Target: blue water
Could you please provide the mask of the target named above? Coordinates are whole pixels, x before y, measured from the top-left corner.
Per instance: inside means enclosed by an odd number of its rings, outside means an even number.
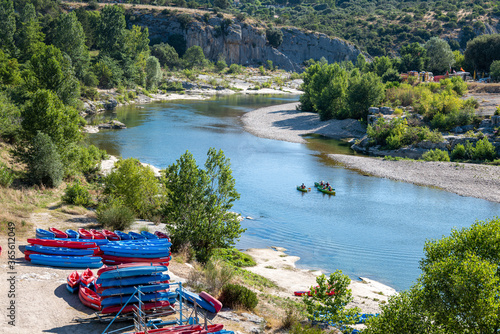
[[[362,175],[337,166],[325,156],[328,152],[353,154],[346,146],[330,140],[312,139],[305,145],[258,138],[244,131],[240,118],[244,113],[259,107],[296,101],[296,97],[233,96],[205,101],[181,101],[144,105],[144,110],[134,107],[120,108],[115,116],[129,127],[125,130],[105,131],[90,136],[90,141],[112,154],[137,158],[160,168],[166,168],[188,150],[194,155],[199,165],[204,165],[208,148],[222,149],[231,162],[233,173],[241,198],[232,209],[254,219],[245,219],[241,224],[247,229],[236,246],[241,248],[285,247],[290,255],[300,256],[298,267],[323,270],[329,272],[340,269],[354,278],[360,276],[374,279],[399,289],[407,289],[420,275],[419,265],[425,240],[449,235],[451,229],[469,226],[477,219],[484,220],[500,215],[500,204],[478,199],[463,197],[436,189]],[[330,181],[336,189],[336,196],[329,196],[314,190],[313,183],[320,180]],[[303,182],[313,190],[308,193],[301,193],[294,188]]]

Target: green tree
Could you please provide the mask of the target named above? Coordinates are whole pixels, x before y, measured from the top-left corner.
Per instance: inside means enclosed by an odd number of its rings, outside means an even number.
[[[61,14],[56,20],[55,27],[53,31],[52,41],[54,45],[71,58],[72,64],[77,78],[82,79],[87,71],[90,63],[90,56],[85,41],[85,34],[81,25],[77,18],[75,11],[67,14]]]
[[[32,95],[26,106],[22,111],[22,125],[23,135],[25,139],[30,140],[40,132],[46,133],[50,137],[52,142],[58,147],[61,153],[68,144],[78,142],[81,137],[79,125],[84,121],[79,115],[77,110],[72,107],[64,105],[54,92],[44,89],[40,89]]]
[[[275,48],[277,48],[282,44],[283,40],[283,32],[279,29],[275,28],[271,28],[266,30],[266,37],[269,44]]]
[[[19,65],[16,58],[10,58],[7,54],[0,50],[0,85],[16,85],[21,83],[21,77],[19,69]]]
[[[311,296],[305,295],[302,300],[305,306],[307,316],[310,321],[317,321],[321,322],[334,323],[338,326],[349,324],[354,324],[356,321],[356,315],[361,311],[357,308],[346,308],[347,304],[353,300],[352,295],[352,291],[348,288],[351,281],[347,275],[342,274],[342,270],[337,270],[327,278],[324,274],[316,278],[317,287],[310,287]],[[334,291],[334,294],[329,294],[330,291]]]
[[[382,333],[389,334],[446,334],[443,330],[439,329],[439,326],[429,321],[430,314],[424,310],[422,305],[421,288],[416,285],[408,290],[402,291],[390,297],[387,304],[381,306],[382,311],[379,316],[370,318],[367,322],[367,329],[362,333],[367,334],[378,334]]]
[[[5,92],[0,92],[0,137],[6,140],[10,140],[14,139],[17,135],[20,129],[21,119],[21,114],[18,108],[9,98]]]
[[[201,68],[203,65],[205,60],[205,56],[201,47],[199,46],[191,46],[185,53],[182,58],[185,67],[188,68]]]
[[[108,197],[119,199],[126,206],[135,212],[138,217],[148,219],[154,218],[158,213],[162,202],[165,202],[165,192],[163,187],[155,176],[153,171],[150,167],[144,166],[137,159],[129,158],[116,163],[115,169],[104,179],[104,194]]]
[[[229,212],[234,202],[240,197],[235,188],[235,183],[230,167],[230,163],[221,150],[217,151],[211,147],[208,152],[204,170],[200,169],[191,153],[187,152],[180,157],[175,163],[167,168],[164,172],[163,182],[170,195],[168,200],[163,204],[163,215],[165,223],[172,227],[170,230],[174,249],[178,249],[182,244],[190,244],[193,248],[199,261],[206,262],[215,248],[226,248],[234,244],[244,230],[241,226],[236,213]]]
[[[499,253],[500,237],[500,219],[496,218],[484,222],[479,220],[469,228],[464,228],[460,230],[453,230],[450,236],[434,241],[427,242],[424,248],[424,258],[421,262],[422,274],[420,280],[422,284],[424,305],[437,323],[442,326],[446,333],[496,333],[500,327],[500,301],[498,297],[500,292],[498,264],[500,259]]]
[[[371,64],[372,71],[375,73],[380,77],[384,75],[387,71],[393,68],[392,61],[389,57],[385,56],[381,56],[383,57],[375,57],[372,63]]]
[[[168,44],[160,43],[161,44],[156,44],[151,47],[151,55],[156,57],[159,61],[162,67],[167,67],[171,69],[179,65],[179,57],[175,48]]]
[[[455,67],[458,69],[463,68],[465,65],[465,58],[463,54],[458,50],[454,50],[453,53],[455,61]]]
[[[15,37],[16,27],[15,12],[14,10],[13,1],[9,0],[0,0],[0,47],[3,51],[11,56],[15,54],[14,35]]]
[[[214,0],[214,6],[219,8],[224,9],[228,8],[231,4],[230,0]]]
[[[500,60],[497,60],[493,61],[490,67],[490,75],[492,79],[496,81],[500,81]]]
[[[146,62],[146,85],[147,89],[151,89],[157,87],[158,82],[161,80],[162,76],[161,67],[159,62],[157,58],[153,56],[149,56]]]
[[[38,53],[45,46],[43,42],[45,36],[42,31],[36,16],[35,8],[32,3],[27,3],[23,9],[20,16],[20,26],[16,33],[16,45],[20,52],[19,59],[23,62],[30,59],[33,55]]]
[[[475,38],[467,43],[467,47],[464,53],[466,63],[471,64],[475,71],[488,71],[493,61],[500,60],[500,34],[495,34],[493,35],[482,35]]]
[[[402,46],[400,50],[401,59],[400,68],[399,67],[400,72],[417,71],[423,71],[426,57],[426,50],[423,46],[416,42],[408,45]]]
[[[428,60],[427,65],[427,69],[435,73],[443,73],[451,67],[455,62],[455,58],[451,49],[448,43],[444,40],[437,37],[433,37],[425,44],[425,48],[427,52],[427,58]]]
[[[96,77],[97,78],[99,87],[107,89],[111,88],[116,87],[122,82],[123,75],[123,71],[117,61],[107,56],[99,57],[99,60],[93,65],[92,70]]]
[[[349,110],[349,118],[360,119],[366,119],[368,114],[368,108],[376,105],[384,98],[384,85],[379,77],[373,73],[366,73],[359,75],[351,76],[349,79],[349,84],[347,94],[347,102]]]
[[[125,41],[124,39],[125,35],[126,22],[123,7],[116,5],[111,6],[106,6],[102,9],[96,35],[97,39],[96,43],[102,54],[108,55],[114,58],[120,57]]]
[[[93,49],[96,45],[96,41],[98,37],[97,34],[97,30],[99,26],[100,20],[100,11],[92,11],[85,9],[83,6],[78,8],[74,11],[77,15],[78,19],[81,24],[86,37],[85,42],[88,48],[89,49]]]
[[[39,89],[46,89],[54,91],[63,103],[69,105],[76,106],[80,94],[78,81],[74,75],[70,60],[64,57],[60,50],[52,45],[42,47],[39,51],[32,55],[31,59],[27,67],[27,70],[23,72],[23,77],[25,81],[26,87],[30,92],[35,92]]]
[[[39,131],[32,139],[26,154],[24,156],[24,162],[26,162],[28,171],[28,177],[31,182],[35,184],[41,184],[50,187],[58,187],[62,181],[63,173],[63,167],[58,150],[58,149],[49,136]]]

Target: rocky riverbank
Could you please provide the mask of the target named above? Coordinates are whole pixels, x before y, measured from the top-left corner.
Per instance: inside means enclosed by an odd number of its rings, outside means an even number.
[[[405,160],[395,161],[357,156],[337,155],[328,156],[349,168],[367,174],[420,185],[435,187],[464,196],[474,197],[500,203],[500,167],[474,164],[443,162],[428,162]],[[242,118],[245,128],[250,132],[260,137],[300,143],[304,142],[303,135],[312,133],[324,135],[331,138],[346,139],[358,138],[364,135],[360,124],[356,124],[357,121],[349,120],[340,121],[332,120],[325,122],[320,122],[317,114],[299,112],[295,110],[296,104],[287,104],[283,105],[258,109],[248,113]]]

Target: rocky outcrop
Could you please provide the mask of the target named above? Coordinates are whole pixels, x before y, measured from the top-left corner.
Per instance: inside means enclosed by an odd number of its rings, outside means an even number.
[[[310,59],[318,60],[323,57],[330,62],[338,62],[348,60],[355,61],[360,52],[354,45],[336,38],[330,38],[326,35],[317,33],[306,33],[295,28],[283,29],[283,42],[277,49],[267,43],[265,28],[258,27],[245,22],[235,21],[228,25],[222,18],[214,17],[208,19],[198,14],[192,14],[190,23],[181,23],[176,15],[158,14],[141,14],[139,11],[132,13],[129,25],[137,25],[148,28],[150,39],[158,41],[167,42],[169,37],[175,34],[181,34],[186,40],[188,48],[196,45],[202,48],[206,57],[213,61],[222,56],[228,64],[237,63],[237,64],[259,66],[270,60],[281,69],[301,72],[304,67],[303,62]]]

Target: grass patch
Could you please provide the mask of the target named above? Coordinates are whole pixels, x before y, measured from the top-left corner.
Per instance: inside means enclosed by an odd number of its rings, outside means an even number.
[[[279,288],[275,283],[268,279],[259,275],[253,273],[247,270],[241,268],[235,267],[235,271],[237,279],[241,280],[241,282],[256,289],[261,290],[265,288]]]
[[[238,267],[249,267],[254,266],[257,264],[251,256],[240,251],[234,248],[219,248],[214,251],[213,257],[218,258],[222,260],[226,263],[233,266]]]

